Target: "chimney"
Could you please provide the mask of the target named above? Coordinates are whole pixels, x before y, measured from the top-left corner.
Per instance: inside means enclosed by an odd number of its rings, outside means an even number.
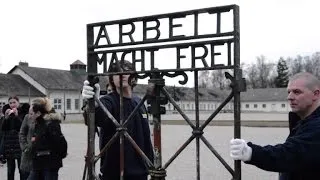
[[[21,62],[20,60],[19,65],[20,66],[28,67],[28,62]]]

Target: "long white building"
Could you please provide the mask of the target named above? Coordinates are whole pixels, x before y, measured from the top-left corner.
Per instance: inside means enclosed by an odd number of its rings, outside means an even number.
[[[81,115],[82,111],[83,100],[81,96],[81,89],[84,81],[87,77],[86,72],[86,65],[78,60],[70,65],[70,70],[64,70],[36,67],[32,67],[26,62],[21,62],[15,66],[6,74],[0,74],[0,80],[1,84],[0,91],[0,107],[7,103],[9,95],[16,95],[20,98],[20,102],[26,102],[30,103],[33,98],[46,96],[51,100],[56,110],[67,115],[67,120],[82,119]],[[268,89],[249,89],[245,92],[241,92],[241,110],[244,112],[289,112],[289,107],[286,99],[287,93],[285,88],[270,88]],[[200,88],[198,96],[199,100],[199,111],[214,111],[224,100],[231,91],[225,91],[210,89],[206,89]],[[194,88],[168,86],[166,88],[171,95],[182,110],[189,112],[195,110],[195,97]],[[146,93],[146,85],[139,84],[135,87],[134,92],[141,96]],[[167,113],[175,113],[176,111],[172,103],[165,105]],[[224,107],[223,112],[232,112],[233,107],[233,103],[231,102]],[[106,78],[100,78],[102,90],[105,90]]]

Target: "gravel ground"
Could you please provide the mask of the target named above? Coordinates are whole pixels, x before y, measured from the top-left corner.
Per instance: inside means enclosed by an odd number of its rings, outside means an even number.
[[[62,128],[69,143],[69,155],[64,161],[64,166],[59,172],[61,180],[81,180],[84,166],[84,157],[86,149],[86,126],[79,124],[63,124]],[[167,169],[167,180],[196,180],[196,152],[195,139],[187,147],[170,165]],[[168,160],[177,150],[191,135],[192,130],[189,126],[183,125],[162,125],[163,159],[163,164],[165,164]],[[231,175],[205,145],[200,140],[200,158],[201,180],[208,180],[212,179],[217,180],[231,179]],[[233,162],[229,156],[229,141],[233,136],[233,126],[208,126],[204,131],[204,136],[212,145],[233,169]],[[269,128],[247,127],[242,127],[242,138],[262,145],[273,144],[284,141],[288,133],[287,128]],[[242,164],[242,180],[276,180],[278,176],[277,173],[267,172],[250,165]],[[6,164],[2,167],[0,167],[0,180],[6,180]],[[19,179],[17,172],[15,180]]]

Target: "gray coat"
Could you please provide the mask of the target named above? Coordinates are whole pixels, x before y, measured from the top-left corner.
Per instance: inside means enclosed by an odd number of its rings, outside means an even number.
[[[26,172],[27,172],[31,171],[32,165],[31,145],[31,138],[34,133],[35,123],[34,121],[28,118],[28,115],[26,115],[22,123],[21,128],[19,134],[19,139],[21,150],[22,150],[21,161],[20,169]]]

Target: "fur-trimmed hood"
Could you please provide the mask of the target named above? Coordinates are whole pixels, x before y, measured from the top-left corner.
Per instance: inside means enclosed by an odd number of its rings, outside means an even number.
[[[61,122],[62,121],[62,117],[60,113],[58,113],[54,112],[56,113],[52,113],[46,114],[44,115],[43,118],[45,121],[50,121],[50,120],[54,121],[58,121]]]

